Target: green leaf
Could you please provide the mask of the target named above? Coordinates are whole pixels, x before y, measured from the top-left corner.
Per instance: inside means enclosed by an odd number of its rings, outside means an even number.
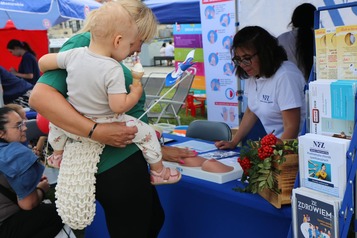
[[[261,181],[259,184],[259,188],[261,189],[262,188],[266,185],[266,181]]]
[[[266,177],[262,176],[261,176],[255,181],[259,182],[262,181],[266,181]]]
[[[258,171],[259,173],[264,174],[269,174],[270,172],[270,170],[268,169],[262,169]]]
[[[273,178],[273,176],[269,176],[267,179],[267,183],[269,188],[272,188],[274,183]]]

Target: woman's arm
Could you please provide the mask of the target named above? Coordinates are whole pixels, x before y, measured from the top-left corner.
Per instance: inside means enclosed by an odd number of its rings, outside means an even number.
[[[34,191],[24,198],[20,200],[18,200],[18,204],[21,209],[26,210],[31,210],[40,204],[44,198],[45,194],[49,189],[50,186],[46,177],[43,177],[42,181],[38,184],[36,189]]]
[[[163,146],[161,147],[162,151],[162,159],[166,161],[175,162],[182,164],[185,164],[185,159],[188,158],[197,156],[197,152],[195,151],[182,148],[166,146]]]
[[[32,79],[34,75],[32,74],[34,73],[20,73],[14,70],[13,72],[12,70],[12,74],[13,74],[18,77],[25,79]]]
[[[252,111],[251,112],[248,106],[246,110],[244,113],[242,120],[236,133],[234,137],[231,141],[227,142],[228,141],[219,141],[215,143],[216,147],[219,149],[232,149],[236,147],[244,138],[251,130],[255,124],[258,118],[257,117]]]
[[[281,139],[294,139],[298,137],[300,126],[300,114],[301,108],[293,108],[295,109],[291,109],[282,111],[283,125],[284,129]]]
[[[50,70],[54,70],[59,68],[57,62],[57,53],[52,53],[44,55],[39,59],[38,63],[40,71],[44,73],[45,72]]]
[[[41,83],[37,83],[32,91],[29,102],[30,102],[31,107],[54,124],[71,133],[88,138],[89,133],[93,127],[95,123],[91,120],[83,116],[76,111],[56,89],[48,85]],[[91,137],[92,139],[105,144],[117,147],[124,147],[134,138],[137,131],[137,127],[126,127],[124,123],[115,122],[117,123],[112,123],[98,124]]]

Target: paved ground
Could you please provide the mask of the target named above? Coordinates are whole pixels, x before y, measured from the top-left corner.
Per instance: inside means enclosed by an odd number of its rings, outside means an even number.
[[[174,67],[168,66],[163,67],[157,66],[153,67],[144,67],[145,73],[144,75],[149,75],[151,73],[160,73],[164,74],[165,72],[165,74],[169,73],[174,70]]]

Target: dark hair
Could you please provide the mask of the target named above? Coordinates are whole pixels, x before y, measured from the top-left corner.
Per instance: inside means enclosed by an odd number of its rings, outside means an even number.
[[[17,47],[25,50],[29,52],[36,57],[36,53],[35,53],[27,42],[23,42],[16,39],[13,39],[9,41],[7,45],[7,49],[13,50]]]
[[[8,107],[1,107],[0,110],[0,131],[4,131],[6,130],[5,125],[6,124],[9,122],[8,116],[7,115],[11,112],[17,112],[13,109]],[[7,142],[7,141],[1,138],[0,137],[0,142]]]
[[[231,51],[233,57],[237,48],[242,48],[251,50],[256,52],[258,57],[260,61],[260,76],[269,77],[275,74],[283,62],[288,59],[285,51],[283,47],[279,45],[277,39],[273,36],[267,31],[261,27],[257,26],[248,26],[243,28],[236,33],[234,37],[232,46]],[[237,76],[243,79],[249,78],[248,74],[239,66],[235,65],[236,71]]]
[[[163,42],[162,47],[166,47],[166,43],[164,43]]]
[[[313,49],[314,41],[314,12],[316,11],[316,7],[309,3],[304,3],[295,8],[289,25],[291,25],[295,28],[297,28],[296,51],[296,56],[297,62],[300,67],[304,68],[305,74],[305,78],[308,79],[313,63],[313,59],[314,47]]]

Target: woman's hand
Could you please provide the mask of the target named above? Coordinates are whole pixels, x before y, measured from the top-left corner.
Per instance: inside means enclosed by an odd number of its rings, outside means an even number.
[[[13,67],[12,66],[9,70],[9,72],[13,73],[11,74],[16,74],[17,72],[15,68]]]
[[[219,149],[235,149],[237,145],[237,144],[232,141],[217,141],[216,143],[215,141],[215,146]]]
[[[89,133],[93,127],[94,123],[93,121],[85,117],[77,112],[56,89],[48,85],[38,82],[31,93],[30,102],[31,107],[54,124],[71,133],[88,138]],[[112,123],[99,123],[93,132],[91,138],[101,143],[117,147],[124,147],[128,144],[132,143],[132,140],[137,132],[138,131],[136,127],[126,127],[124,123],[114,122]],[[56,108],[52,106],[56,104]]]
[[[162,150],[163,160],[171,162],[176,162],[181,164],[185,164],[185,159],[190,157],[194,157],[197,156],[197,152],[192,150],[174,147],[166,146],[162,146]]]
[[[42,189],[46,192],[48,192],[50,188],[50,185],[48,181],[47,177],[43,177],[37,186],[38,187]]]
[[[126,126],[125,122],[115,122],[111,123],[99,123],[98,125],[95,129],[92,135],[92,139],[101,143],[115,147],[120,147],[122,148],[129,144],[131,144],[133,139],[138,131],[137,127],[130,127]]]

